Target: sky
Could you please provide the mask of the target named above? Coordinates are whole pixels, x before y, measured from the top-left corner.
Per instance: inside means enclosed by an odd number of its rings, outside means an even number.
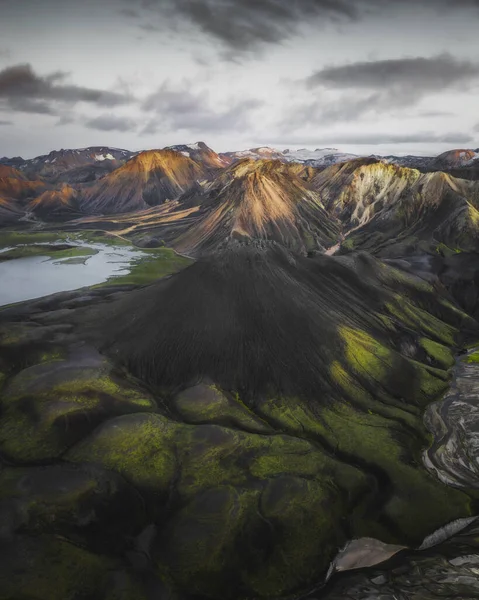
[[[479,148],[479,0],[249,0],[0,0],[0,155],[30,158],[57,149],[100,145],[136,150],[203,141],[218,152],[263,146],[294,149],[331,147],[357,154],[436,155],[451,148]]]

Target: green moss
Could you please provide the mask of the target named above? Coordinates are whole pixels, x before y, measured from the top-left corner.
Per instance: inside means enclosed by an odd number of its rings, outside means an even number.
[[[159,414],[135,414],[112,419],[102,425],[90,436],[69,451],[64,458],[73,462],[95,462],[122,475],[141,490],[153,491],[166,499],[177,468],[177,463],[173,444],[178,426]]]
[[[61,361],[53,361],[58,364],[61,376],[71,376],[72,380],[62,381],[55,381],[55,372],[51,372],[52,362],[48,362],[24,371],[12,378],[6,392],[0,400],[3,418],[0,422],[0,448],[5,455],[16,461],[25,462],[34,462],[58,457],[76,441],[93,429],[100,422],[109,417],[135,412],[150,411],[155,409],[155,403],[141,391],[125,382],[116,381],[106,374],[99,374],[96,370],[66,369],[62,370]]]
[[[462,250],[458,248],[451,248],[447,246],[447,245],[443,243],[439,243],[436,247],[436,252],[442,256],[445,257],[449,257],[462,252]]]
[[[38,363],[44,363],[56,361],[63,360],[67,357],[66,356],[64,352],[59,350],[56,350],[48,352],[43,352],[38,355]]]
[[[428,338],[421,338],[419,342],[421,346],[434,361],[441,367],[445,369],[448,369],[455,365],[455,360],[453,352],[446,346],[433,341]]]
[[[354,371],[364,376],[377,382],[385,381],[389,371],[392,367],[393,357],[393,352],[378,342],[371,336],[363,331],[344,326],[340,326],[338,330],[340,336],[344,344],[344,354],[347,365]]]
[[[83,230],[79,232],[75,232],[74,236],[86,243],[99,243],[111,246],[125,246],[134,247],[135,245],[130,241],[121,236],[111,232],[99,230]]]
[[[91,256],[97,254],[98,250],[92,248],[82,247],[75,247],[63,250],[57,249],[53,246],[33,245],[28,246],[19,246],[11,250],[1,253],[0,254],[0,261],[10,260],[38,256],[45,256],[50,258],[59,260],[77,257],[82,257]]]
[[[468,355],[462,359],[464,361],[462,362],[471,363],[479,363],[479,351],[477,351],[470,354]]]
[[[238,597],[238,588],[241,584],[241,572],[247,562],[252,560],[256,549],[245,542],[254,530],[254,525],[262,521],[258,513],[259,490],[249,490],[226,485],[207,490],[199,494],[175,515],[161,534],[155,560],[160,571],[181,590],[190,593],[219,598],[231,598]],[[266,529],[263,521],[261,531]]]
[[[9,547],[8,556],[4,557],[0,563],[0,588],[2,592],[2,598],[19,598],[33,600],[64,600],[68,598],[85,598],[102,597],[110,582],[110,572],[119,566],[115,560],[90,553],[60,538],[53,536],[43,536],[36,538],[19,537]]]
[[[194,424],[211,423],[229,426],[247,431],[259,433],[272,433],[271,429],[265,422],[260,419],[236,396],[226,395],[214,385],[201,384],[186,390],[178,395],[174,402],[177,410],[186,422]]]
[[[458,332],[457,328],[451,326],[425,311],[412,304],[400,295],[396,293],[394,301],[385,305],[391,315],[397,319],[403,324],[417,331],[421,331],[431,339],[436,340],[444,345],[451,346],[455,346],[455,337]]]
[[[385,471],[392,482],[392,497],[380,512],[393,522],[406,540],[416,544],[420,542],[425,535],[448,522],[460,517],[469,516],[472,511],[471,503],[466,494],[443,485],[432,477],[425,469],[420,461],[420,450],[424,442],[420,438],[415,440],[410,433],[378,415],[361,415],[345,404],[337,404],[334,409],[326,409],[322,411],[322,419],[324,423],[324,434],[337,448]],[[370,535],[370,525],[355,519],[356,535]],[[400,538],[390,534],[390,539],[385,541],[400,542]],[[432,504],[435,511],[429,510]]]
[[[369,414],[374,414],[400,422],[412,429],[421,429],[418,426],[418,413],[402,403],[394,399],[383,390],[376,387],[374,394],[366,390],[355,376],[347,371],[339,362],[335,361],[330,368],[330,373],[333,380],[340,389],[344,398],[360,410]]]
[[[347,536],[341,525],[341,517],[347,509],[341,496],[331,481],[307,480],[295,477],[281,477],[269,481],[261,497],[260,507],[262,516],[270,525],[269,536],[271,540],[271,550],[257,557],[257,564],[248,571],[244,570],[244,581],[253,592],[252,597],[277,598],[303,588],[311,582],[318,581],[328,566],[327,557],[333,555],[345,543]],[[324,541],[320,544],[316,543],[319,539]]]
[[[106,283],[93,287],[102,287],[110,285],[147,285],[161,278],[174,273],[192,264],[192,260],[186,258],[178,255],[172,249],[164,248],[156,249],[141,249],[146,254],[142,258],[136,259],[133,264],[129,266],[130,272],[124,275],[117,275],[110,277]]]
[[[8,231],[2,230],[0,233],[0,248],[4,248],[13,246],[64,241],[67,239],[67,234],[63,232],[14,231]]]

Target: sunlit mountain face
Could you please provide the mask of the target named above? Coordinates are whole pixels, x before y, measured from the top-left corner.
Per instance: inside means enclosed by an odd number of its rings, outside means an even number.
[[[478,5],[477,1],[301,0],[206,0],[0,1],[0,600],[427,600],[479,598],[479,132],[477,101],[479,80]]]

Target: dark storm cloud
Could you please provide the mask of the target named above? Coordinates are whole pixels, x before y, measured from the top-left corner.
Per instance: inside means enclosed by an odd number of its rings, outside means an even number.
[[[479,64],[466,60],[461,60],[445,53],[431,58],[420,57],[393,59],[354,63],[338,66],[326,67],[314,73],[305,80],[306,85],[311,89],[321,86],[329,88],[342,89],[360,88],[365,89],[377,89],[381,90],[387,87],[396,87],[407,90],[436,91],[466,83],[479,77]]]
[[[57,111],[45,101],[28,98],[19,97],[9,98],[5,110],[34,114],[47,115],[56,115]],[[1,93],[0,98],[1,100]]]
[[[154,93],[149,96],[143,103],[143,110],[157,112],[158,118],[150,121],[145,129],[145,133],[151,133],[166,125],[171,130],[185,129],[191,132],[212,131],[218,132],[224,130],[240,130],[250,125],[253,110],[262,106],[263,102],[253,99],[241,99],[232,101],[225,108],[216,107],[211,101],[208,92],[194,92],[192,84],[185,81],[182,85],[176,86],[167,81]]]
[[[104,114],[86,121],[85,126],[90,129],[94,129],[102,131],[115,131],[124,132],[137,130],[137,123],[131,119],[108,114]]]
[[[302,23],[312,23],[320,25],[330,22],[355,22],[360,21],[373,13],[386,16],[400,6],[396,0],[234,0],[142,0],[143,9],[158,11],[161,18],[176,17],[176,21],[189,23],[230,50],[238,52],[246,52],[254,50],[263,45],[281,43],[296,33]],[[429,8],[436,11],[452,8],[452,0],[401,0],[400,9],[408,11],[420,8]],[[479,8],[479,0],[454,0],[454,10]]]
[[[128,103],[132,101],[131,97],[120,93],[67,84],[64,81],[69,74],[62,72],[55,72],[45,76],[37,75],[30,64],[21,64],[5,68],[0,71],[0,101],[3,101],[7,108],[15,111],[45,114],[57,114],[55,107],[56,103],[72,105],[78,102],[84,102],[104,106],[114,106]]]
[[[283,119],[283,126],[300,125],[300,120],[314,124],[358,120],[367,115],[375,115],[409,108],[417,105],[427,97],[449,90],[466,91],[473,85],[479,82],[479,63],[458,59],[448,54],[443,54],[429,58],[417,57],[352,63],[344,65],[324,67],[301,81],[310,90],[314,90],[314,100],[295,108]],[[428,109],[423,109],[416,116],[447,116],[442,112],[437,113],[433,109],[426,115]],[[336,94],[333,98],[330,93]]]

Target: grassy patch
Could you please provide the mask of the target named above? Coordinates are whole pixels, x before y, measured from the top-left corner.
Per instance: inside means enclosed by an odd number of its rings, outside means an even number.
[[[479,363],[479,351],[477,351],[473,353],[465,357],[464,356],[463,362],[470,363],[468,364],[475,363]]]
[[[45,256],[57,259],[73,258],[89,256],[97,254],[98,250],[92,248],[82,247],[77,247],[65,248],[61,246],[56,247],[51,245],[31,245],[27,246],[20,246],[2,253],[0,253],[0,262],[10,260],[39,256]]]
[[[87,230],[83,231],[73,232],[75,237],[86,243],[100,243],[109,246],[117,246],[136,247],[132,242],[117,235],[99,230]]]
[[[151,283],[168,275],[175,273],[189,265],[194,261],[177,255],[172,249],[164,248],[159,249],[144,249],[145,256],[135,260],[130,266],[130,272],[123,275],[116,275],[111,277],[101,286],[108,285],[145,285]]]
[[[0,248],[22,245],[43,243],[63,241],[67,240],[67,234],[63,232],[44,232],[22,231],[0,231]]]

